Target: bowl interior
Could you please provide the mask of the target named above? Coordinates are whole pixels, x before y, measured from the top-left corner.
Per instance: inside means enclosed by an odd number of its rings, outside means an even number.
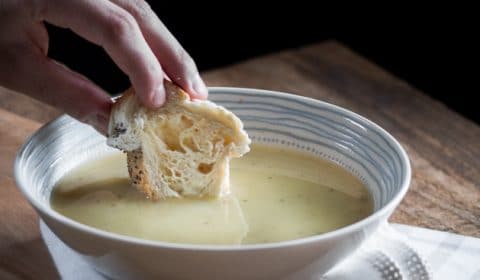
[[[371,194],[375,212],[393,202],[398,202],[405,192],[409,182],[410,168],[407,156],[399,144],[387,133],[379,127],[361,116],[327,103],[287,94],[256,90],[232,88],[212,88],[210,96],[211,100],[230,109],[242,119],[249,134],[254,142],[285,146],[307,152],[319,157],[330,160],[340,165],[363,181]],[[47,212],[51,211],[49,203],[50,194],[55,183],[70,170],[84,162],[96,157],[117,151],[105,145],[105,138],[89,127],[65,115],[48,124],[32,136],[20,150],[15,165],[15,175],[20,188],[34,206]]]

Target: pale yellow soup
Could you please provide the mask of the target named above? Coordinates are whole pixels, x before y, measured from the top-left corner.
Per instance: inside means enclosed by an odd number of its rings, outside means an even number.
[[[120,152],[87,163],[75,169],[59,181],[51,196],[51,206],[60,213],[81,223],[111,232],[146,239],[179,243],[200,244],[250,244],[276,242],[316,235],[337,229],[353,223],[372,213],[372,203],[366,187],[355,177],[337,165],[294,150],[254,144],[251,151],[242,158],[231,160],[231,195],[216,199],[200,199],[180,198],[156,201],[147,200],[142,194],[129,185],[125,156]]]

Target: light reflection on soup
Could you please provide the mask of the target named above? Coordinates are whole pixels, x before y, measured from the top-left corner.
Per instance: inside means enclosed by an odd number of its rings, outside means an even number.
[[[51,197],[52,208],[64,215],[82,223],[104,230],[145,239],[181,243],[208,244],[251,244],[283,241],[320,234],[351,224],[369,215],[372,211],[372,202],[364,185],[355,177],[335,164],[292,150],[253,144],[252,151],[240,159],[236,159],[231,162],[231,195],[218,199],[171,199],[160,201],[148,201],[129,184],[124,153],[119,153],[94,160],[75,169],[64,177],[55,187]]]

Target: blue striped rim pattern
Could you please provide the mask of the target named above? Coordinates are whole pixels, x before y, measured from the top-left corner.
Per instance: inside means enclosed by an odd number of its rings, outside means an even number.
[[[399,191],[404,177],[407,171],[402,163],[401,156],[390,140],[382,131],[362,117],[320,102],[285,94],[281,95],[267,92],[251,93],[240,90],[229,90],[213,89],[210,95],[211,100],[231,110],[242,119],[249,134],[253,141],[286,146],[305,151],[337,163],[359,178],[367,187],[372,195],[375,209],[379,209],[388,203]]]

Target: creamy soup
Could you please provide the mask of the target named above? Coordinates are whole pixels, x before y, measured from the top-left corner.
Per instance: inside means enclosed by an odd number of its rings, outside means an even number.
[[[51,197],[51,205],[57,211],[77,221],[103,230],[146,239],[182,243],[209,244],[248,244],[276,242],[321,234],[353,223],[372,213],[372,203],[365,186],[355,177],[335,164],[293,150],[253,144],[252,151],[243,157],[231,161],[231,195],[216,199],[193,199],[187,198],[150,201],[129,185],[125,156],[121,153],[110,155],[87,163],[75,169],[64,177],[56,186]]]

